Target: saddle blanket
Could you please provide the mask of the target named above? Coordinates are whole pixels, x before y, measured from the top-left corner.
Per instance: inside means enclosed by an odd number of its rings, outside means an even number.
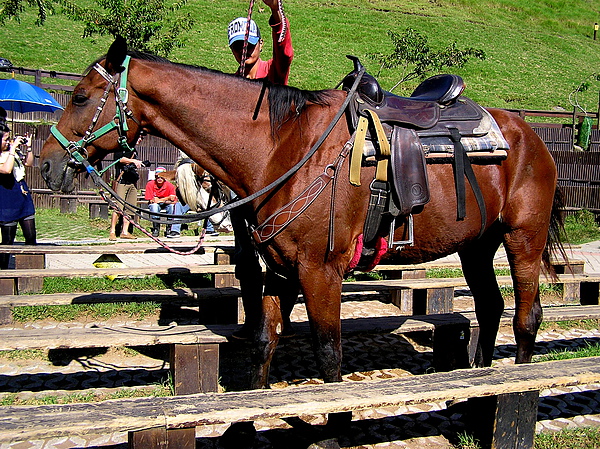
[[[488,111],[482,108],[483,117],[478,130],[481,134],[480,136],[462,136],[461,142],[466,152],[492,152],[498,150],[509,150],[509,145],[502,133],[497,123]],[[426,156],[430,153],[454,153],[454,143],[446,136],[421,136],[420,140],[423,150]],[[363,152],[366,159],[376,155],[376,149],[370,140],[366,140]]]

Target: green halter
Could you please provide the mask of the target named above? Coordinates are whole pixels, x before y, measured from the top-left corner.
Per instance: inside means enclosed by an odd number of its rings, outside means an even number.
[[[89,173],[95,172],[98,174],[102,174],[118,161],[112,163],[99,173],[88,162],[86,148],[90,143],[114,130],[119,133],[118,143],[125,151],[133,153],[134,149],[128,144],[126,135],[129,130],[126,119],[130,118],[139,124],[127,106],[128,98],[128,91],[126,87],[130,56],[127,55],[123,63],[124,70],[115,76],[110,75],[100,64],[95,64],[94,68],[108,83],[105,89],[103,96],[90,125],[83,138],[78,141],[70,141],[54,126],[51,127],[51,133],[70,156],[75,163],[82,164]],[[95,131],[92,131],[96,125],[110,92],[112,86],[115,91],[116,112],[113,120]]]

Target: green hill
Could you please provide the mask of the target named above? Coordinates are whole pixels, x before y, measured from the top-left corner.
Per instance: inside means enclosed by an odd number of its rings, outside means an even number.
[[[371,73],[377,73],[378,67],[364,56],[370,52],[391,52],[392,46],[386,32],[390,30],[402,33],[408,26],[427,36],[432,48],[438,49],[456,41],[459,47],[473,47],[484,50],[487,56],[486,61],[472,60],[463,69],[451,71],[464,77],[467,83],[466,95],[487,106],[510,108],[548,109],[560,107],[570,110],[569,93],[586,78],[600,69],[600,40],[593,40],[594,22],[600,22],[600,3],[594,0],[408,0],[404,2],[385,0],[344,0],[330,1],[284,0],[285,9],[291,21],[295,54],[290,84],[301,88],[316,89],[333,87],[352,67],[345,54],[360,56]],[[94,59],[107,51],[111,38],[105,37],[94,40],[81,38],[83,26],[58,15],[51,16],[43,27],[36,27],[34,10],[28,10],[20,22],[10,21],[0,29],[1,56],[10,59],[16,66],[80,73]],[[187,46],[172,53],[171,60],[232,72],[237,68],[226,43],[226,26],[233,17],[246,15],[248,2],[236,0],[190,0],[186,8],[197,17],[196,27],[187,36]],[[589,110],[597,111],[599,84],[596,80],[583,99]],[[257,1],[253,16],[263,31],[267,31],[268,9],[261,11],[262,2]],[[379,78],[385,88],[391,87],[400,76],[385,71]],[[410,93],[416,84],[412,83],[395,92],[406,95]],[[267,56],[270,52],[270,43],[264,48]]]

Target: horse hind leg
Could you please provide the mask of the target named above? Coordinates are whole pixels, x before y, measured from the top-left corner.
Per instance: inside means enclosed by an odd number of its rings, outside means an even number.
[[[504,300],[500,292],[497,282],[493,264],[494,256],[500,244],[501,240],[499,233],[489,230],[480,240],[459,252],[464,275],[474,299],[475,310],[479,326],[479,336],[474,363],[476,367],[490,366],[492,362],[497,334],[502,313],[504,309]]]
[[[539,294],[539,280],[542,257],[545,248],[546,236],[542,236],[539,231],[515,230],[506,235],[505,246],[512,274],[515,298],[515,314],[513,326],[517,347],[515,363],[527,363],[531,361],[533,355],[536,335],[542,320],[542,311]]]
[[[285,286],[283,282],[273,273],[268,269],[265,281],[265,290],[262,300],[262,308],[258,325],[254,332],[254,346],[252,354],[252,364],[250,386],[251,389],[267,388],[269,376],[270,367],[274,353],[283,330],[283,321],[281,312],[280,293]]]

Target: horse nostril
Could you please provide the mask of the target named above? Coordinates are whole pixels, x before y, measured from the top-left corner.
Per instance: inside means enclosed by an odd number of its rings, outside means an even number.
[[[46,161],[41,165],[40,170],[41,174],[44,179],[46,179],[50,171],[50,165],[49,161]]]

